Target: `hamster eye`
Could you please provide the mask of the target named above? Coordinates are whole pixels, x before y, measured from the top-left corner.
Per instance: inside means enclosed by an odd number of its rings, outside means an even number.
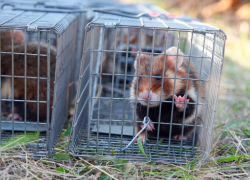
[[[157,81],[161,81],[161,79],[162,79],[160,74],[158,74],[154,75],[159,77],[155,77],[156,82]]]

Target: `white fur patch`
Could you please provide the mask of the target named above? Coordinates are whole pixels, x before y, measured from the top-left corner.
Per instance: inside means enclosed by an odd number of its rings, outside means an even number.
[[[183,61],[183,56],[179,56],[179,55],[183,55],[183,53],[176,47],[172,47],[168,49],[167,48],[166,54],[168,54],[168,58],[174,66],[176,66],[177,54],[178,52],[178,57],[177,68],[178,68],[182,65]]]
[[[8,99],[12,97],[12,89],[11,91],[12,87],[10,78],[6,78],[3,82],[2,80],[1,90],[1,94],[2,98]]]
[[[149,92],[149,96],[148,94],[148,90],[144,90],[144,91],[139,93],[138,98],[138,102],[139,102],[143,105],[147,106],[148,105],[148,101],[149,101],[149,107],[151,107],[158,106],[159,104],[159,102],[160,98],[158,94],[151,91]],[[149,100],[146,100],[143,96],[145,96],[145,95],[150,97]]]
[[[188,94],[192,99],[196,100],[197,98],[196,91],[195,93],[195,88],[193,86],[188,90]]]
[[[198,108],[197,112],[197,116],[198,118],[201,112],[202,108],[202,106],[200,105],[195,105],[195,108],[192,114],[193,115],[191,115],[187,118],[185,119],[185,123],[191,124],[195,121],[196,113],[196,109]],[[194,86],[193,88],[192,86],[190,90],[189,88],[187,95],[188,93],[188,97],[189,95],[195,102],[195,104],[197,100],[197,96],[196,94]],[[202,99],[200,96],[199,98],[199,103],[203,102],[202,101]]]

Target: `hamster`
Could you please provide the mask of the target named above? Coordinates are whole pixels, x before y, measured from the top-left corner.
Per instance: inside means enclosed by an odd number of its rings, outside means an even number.
[[[29,55],[26,55],[27,60],[26,73],[27,78],[26,79],[27,84],[26,87],[26,100],[31,102],[26,102],[26,119],[29,121],[37,121],[37,101],[47,101],[47,79],[39,79],[39,98],[38,100],[37,86],[38,78],[37,80],[38,72],[38,55],[30,55],[31,54],[38,54],[38,47],[40,46],[40,57],[39,74],[40,78],[47,78],[47,56],[43,56],[47,54],[47,44],[40,42],[40,45],[36,42],[26,42],[27,52]],[[14,76],[25,76],[25,55],[16,53],[25,53],[25,44],[22,42],[24,38],[24,34],[19,31],[14,30],[13,33],[14,44],[13,48],[14,56]],[[52,107],[53,103],[54,77],[55,79],[56,53],[56,48],[50,45],[50,107]],[[25,100],[25,79],[22,77],[14,77],[14,100]],[[12,76],[12,55],[7,53],[1,53],[1,75],[8,75]],[[25,103],[16,101],[14,103],[14,114],[9,111],[8,119],[20,120],[24,120],[25,116]],[[2,89],[1,90],[2,98],[6,98],[8,99],[12,98],[12,90],[7,88],[3,88],[7,81],[12,89],[12,78],[8,78],[2,79]],[[39,103],[39,122],[45,122],[47,117],[47,103]],[[1,45],[4,52],[12,52],[12,47],[10,43],[1,38]],[[6,36],[11,33],[9,29],[4,32]]]
[[[159,112],[161,103],[162,107],[161,112],[160,122],[170,123],[171,119],[172,103],[160,102],[163,66],[164,64],[164,55],[153,56],[152,65],[152,74],[151,83],[150,90],[149,85],[150,77],[136,77],[138,72],[139,75],[150,75],[151,61],[151,55],[141,54],[140,59],[140,65],[138,70],[139,57],[137,57],[134,63],[135,75],[130,90],[130,98],[138,101],[134,106],[136,114],[136,121],[143,121],[144,117],[147,116],[147,108],[148,100],[150,100],[149,105],[149,111],[148,115],[150,119],[150,123],[147,127],[147,135],[150,137],[157,137]],[[161,101],[172,101],[173,97],[175,70],[177,71],[176,78],[185,78],[180,80],[176,79],[174,98],[173,115],[172,123],[178,123],[181,125],[172,125],[171,137],[177,140],[181,140],[183,116],[184,110],[185,93],[186,95],[186,107],[184,124],[189,124],[194,125],[197,105],[188,103],[197,103],[197,96],[199,96],[199,104],[202,100],[203,94],[203,88],[201,84],[199,94],[198,93],[199,81],[189,80],[186,94],[186,80],[187,76],[189,59],[182,56],[184,54],[176,47],[172,47],[166,50],[165,67],[164,77],[165,76],[173,79],[163,78],[162,97]],[[194,64],[190,60],[189,78],[194,79],[199,79],[197,69]],[[165,137],[169,137],[170,129],[170,125],[160,124],[159,135]],[[193,126],[184,126],[183,140],[186,140],[188,135],[192,133],[194,128]],[[136,135],[143,127],[142,123],[136,122]],[[139,139],[144,143],[146,141],[145,136],[145,130],[139,135]],[[197,114],[197,122],[201,115],[201,106],[198,107]],[[176,67],[177,54],[178,50],[178,58],[177,65]],[[137,80],[138,82],[138,92],[136,95],[137,87]],[[137,139],[134,141],[138,141],[138,137]]]

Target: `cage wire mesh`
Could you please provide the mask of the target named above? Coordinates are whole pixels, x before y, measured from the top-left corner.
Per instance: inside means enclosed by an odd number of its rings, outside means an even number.
[[[223,31],[189,18],[151,18],[145,17],[133,18],[107,14],[102,14],[93,20],[86,28],[83,57],[82,59],[74,118],[68,151],[75,156],[91,156],[110,155],[127,160],[148,160],[158,162],[184,164],[194,159],[198,154],[207,155],[211,149],[211,136],[216,108],[219,84],[223,61],[226,36]],[[164,64],[159,67],[161,73],[155,74],[157,59],[166,64],[169,63],[170,54],[176,62],[171,70],[167,65],[165,71]],[[138,146],[134,141],[137,136],[144,141],[144,150],[147,157],[140,153]],[[157,101],[150,97],[154,89],[158,89]],[[186,97],[179,103],[175,100],[174,95]],[[142,127],[143,117],[149,117],[151,121],[145,122],[147,126]],[[178,109],[176,104],[184,104],[183,110]],[[156,107],[151,107],[151,102],[159,102]],[[180,69],[176,68],[180,60],[183,59]],[[146,96],[142,96],[142,89],[146,90]],[[177,47],[175,52],[171,50],[173,46]],[[162,84],[156,84],[159,79]],[[180,73],[184,71],[184,76]],[[155,129],[153,130],[152,123]]]
[[[26,151],[33,157],[50,156],[57,141],[67,118],[68,106],[68,97],[71,92],[69,88],[71,77],[70,75],[77,57],[77,33],[80,15],[79,13],[60,13],[20,10],[0,10],[0,32],[1,39],[0,43],[1,79],[1,111],[0,109],[1,116],[0,127],[1,131],[0,135],[1,145],[6,140],[18,135],[25,135],[34,137],[34,133],[30,134],[30,132],[35,132],[36,137],[33,142],[26,145]],[[21,155],[25,151],[18,150]]]

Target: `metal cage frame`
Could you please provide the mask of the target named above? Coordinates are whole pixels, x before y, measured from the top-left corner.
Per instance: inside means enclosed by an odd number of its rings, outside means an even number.
[[[74,64],[76,60],[77,44],[77,33],[80,15],[79,13],[60,13],[20,10],[2,10],[0,19],[0,30],[4,31],[3,29],[11,31],[11,48],[7,52],[1,51],[0,54],[3,58],[5,54],[10,54],[12,61],[11,65],[12,73],[7,77],[12,79],[11,84],[11,97],[6,99],[1,97],[1,102],[6,101],[11,102],[11,106],[12,119],[9,120],[1,116],[0,127],[1,131],[0,135],[1,141],[15,136],[16,135],[29,135],[28,131],[32,131],[36,132],[37,138],[35,142],[27,144],[26,147],[27,153],[32,157],[43,157],[51,155],[62,130],[67,119],[66,115],[67,109],[67,95],[69,90],[68,87],[70,83],[70,75],[73,68],[71,64]],[[13,34],[14,30],[21,30],[24,34],[24,41],[22,45],[17,45],[24,49],[24,52],[14,51],[15,47]],[[13,115],[14,113],[14,104],[17,102],[24,102],[24,121],[14,121]],[[19,78],[24,80],[24,84],[19,86],[24,87],[24,98],[18,99],[14,98],[14,91],[18,91],[14,85],[14,81]],[[28,99],[27,84],[32,79],[37,81],[37,94],[35,95],[36,99]],[[30,121],[27,119],[28,103],[37,103],[36,121]],[[27,64],[31,56],[38,60],[33,64],[37,64],[37,76],[28,76],[28,71],[30,67]],[[17,62],[18,55],[24,57],[24,59],[17,63],[23,63],[24,71],[24,75],[18,76],[15,75],[16,71],[14,61]],[[42,123],[39,117],[40,107],[42,103],[46,103],[46,121]],[[47,66],[45,67],[47,74],[43,74],[40,78],[40,65],[42,58],[47,59]],[[46,89],[45,93],[47,98],[44,100],[40,100],[39,95],[41,92],[41,86]],[[36,51],[29,51],[28,46],[33,46]],[[46,85],[40,85],[42,81],[47,81]],[[1,80],[7,76],[1,73]],[[52,63],[51,60],[52,56],[56,60]],[[36,42],[30,45],[30,40]],[[41,47],[47,48],[44,52]],[[20,154],[24,153],[24,151],[20,150]],[[53,101],[52,107],[49,105]],[[1,58],[1,62],[5,59]],[[51,63],[55,65],[51,67]],[[50,68],[56,68],[54,70]]]
[[[71,155],[76,156],[91,157],[95,156],[110,155],[126,160],[147,160],[156,162],[185,164],[193,160],[199,155],[206,157],[210,153],[211,147],[211,137],[216,109],[219,84],[223,61],[226,36],[224,32],[214,27],[202,23],[192,18],[187,17],[171,18],[163,18],[159,17],[153,18],[143,17],[135,18],[116,15],[102,14],[92,21],[86,28],[85,40],[78,87],[74,118],[68,147],[68,151]],[[186,81],[199,81],[199,88],[204,85],[205,90],[205,95],[204,102],[197,102],[192,104],[206,107],[202,112],[203,116],[202,123],[193,125],[195,131],[187,141],[183,141],[183,127],[187,125],[182,122],[182,139],[179,141],[168,139],[160,140],[159,135],[144,144],[144,149],[147,157],[140,153],[139,149],[132,139],[137,136],[133,129],[133,136],[128,136],[124,134],[128,129],[124,128],[124,123],[128,121],[124,117],[124,108],[128,105],[123,103],[131,99],[125,95],[127,78],[140,77],[139,73],[130,75],[127,71],[128,64],[130,63],[128,55],[133,53],[138,55],[140,61],[141,54],[147,54],[151,55],[151,69],[148,78],[152,79],[152,57],[162,54],[166,57],[166,53],[156,52],[155,42],[156,36],[156,32],[164,32],[164,42],[161,46],[161,51],[165,51],[167,47],[176,45],[178,49],[181,45],[180,41],[181,33],[186,33],[188,41],[186,47],[187,55],[173,54],[177,57],[182,56],[188,58],[190,67],[190,60],[194,63],[199,71],[199,79],[192,79],[187,76]],[[107,97],[102,97],[101,91],[102,80],[105,75],[111,76],[110,83],[111,81],[111,95]],[[142,47],[141,43],[143,38],[149,36],[143,35],[143,31],[152,32],[151,51],[147,52],[142,52]],[[137,36],[139,40],[138,51],[131,51],[129,48],[132,29],[136,29],[138,33]],[[100,104],[102,98],[105,101],[111,100],[111,110],[108,111],[110,115],[102,119],[100,116],[100,111],[105,111],[105,109],[100,110]],[[111,72],[107,73],[103,72],[103,67],[107,62],[103,61],[105,53],[110,53],[114,55],[109,57],[113,63],[111,68]],[[119,76],[123,76],[124,80],[121,90],[121,97],[114,97],[116,87],[115,79]],[[119,53],[125,53],[125,68],[123,72],[117,72],[117,68],[116,63],[119,62]],[[119,128],[111,123],[118,120],[122,125],[118,127],[122,130],[115,134],[113,130]],[[106,133],[100,130],[101,123],[106,120],[107,127]],[[115,121],[114,115],[115,110],[122,114],[122,118]],[[119,111],[120,106],[115,105],[115,100],[123,102],[122,112]],[[166,41],[171,33],[176,35],[173,42]],[[122,29],[128,29],[119,39]],[[135,128],[135,117],[130,121],[134,124],[131,128]],[[174,86],[178,79],[175,71]],[[93,133],[93,122],[97,127]],[[97,103],[97,109],[94,113],[94,107]],[[108,32],[109,32],[113,38],[109,39]],[[174,106],[174,99],[169,102]],[[128,40],[123,43],[123,37]],[[197,120],[197,109],[195,118]],[[147,107],[147,114],[150,108]],[[172,119],[170,124],[173,125]],[[120,48],[124,45],[124,49]]]

